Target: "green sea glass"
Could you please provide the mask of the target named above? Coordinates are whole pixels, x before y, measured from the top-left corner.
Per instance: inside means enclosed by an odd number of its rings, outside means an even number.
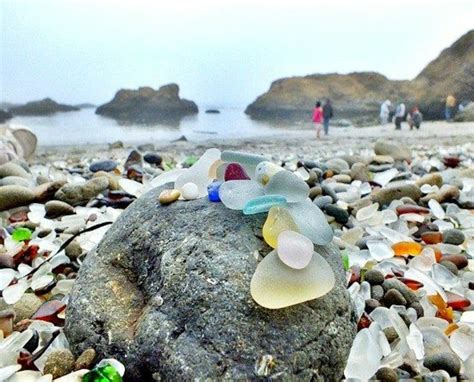
[[[17,241],[18,242],[23,241],[30,240],[31,236],[32,236],[32,232],[27,228],[22,227],[18,227],[13,231],[12,236],[13,240]]]
[[[82,377],[82,382],[122,382],[122,378],[115,368],[110,365],[106,365],[101,367],[98,367],[87,373]]]
[[[247,202],[242,212],[246,215],[250,215],[269,211],[272,206],[281,205],[286,204],[286,198],[280,195],[264,195],[255,198]]]

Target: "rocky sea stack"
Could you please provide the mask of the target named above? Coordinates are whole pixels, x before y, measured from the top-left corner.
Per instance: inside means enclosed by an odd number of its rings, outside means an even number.
[[[63,112],[76,111],[80,110],[79,108],[74,106],[63,104],[58,103],[50,98],[46,98],[41,100],[29,102],[24,105],[9,108],[8,112],[14,115],[29,115],[33,116],[50,115],[59,112]]]
[[[5,122],[13,117],[11,113],[8,112],[1,109],[0,110],[0,123],[4,123]]]
[[[175,121],[185,116],[198,113],[198,106],[193,102],[179,97],[179,86],[176,84],[169,84],[161,87],[156,91],[150,87],[141,87],[137,90],[129,90],[123,89],[119,90],[110,102],[100,106],[96,110],[96,114],[110,117],[118,120],[142,123],[151,122],[158,122]]]
[[[333,102],[338,119],[350,119],[354,124],[362,125],[377,122],[380,105],[386,98],[394,102],[403,101],[408,107],[418,104],[426,119],[443,119],[444,102],[448,94],[453,94],[459,102],[474,100],[474,30],[471,30],[442,52],[437,58],[427,65],[415,79],[402,81],[391,80],[381,74],[373,72],[366,72],[343,74],[334,73],[326,74],[317,74],[300,77],[283,78],[273,82],[269,90],[247,107],[246,113],[256,119],[282,119],[309,120],[315,101],[330,98]]]

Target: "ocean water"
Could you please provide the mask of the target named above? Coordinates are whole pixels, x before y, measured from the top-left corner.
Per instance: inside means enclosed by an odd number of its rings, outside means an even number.
[[[179,138],[184,135],[189,141],[197,142],[212,139],[230,139],[260,137],[290,133],[303,125],[277,124],[251,120],[241,108],[222,108],[220,114],[206,114],[202,108],[198,115],[185,117],[178,123],[174,125],[156,124],[144,125],[119,123],[113,119],[96,115],[95,109],[91,108],[75,112],[57,113],[51,116],[24,116],[14,117],[9,123],[13,125],[22,125],[28,127],[37,135],[40,145],[67,145],[90,144],[104,144],[120,140],[126,143],[134,144],[150,142],[168,142]]]

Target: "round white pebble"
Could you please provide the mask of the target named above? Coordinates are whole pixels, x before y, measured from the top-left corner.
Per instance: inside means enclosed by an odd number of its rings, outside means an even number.
[[[185,184],[181,187],[181,196],[186,200],[193,200],[198,198],[199,197],[199,193],[198,186],[195,184],[190,182]]]

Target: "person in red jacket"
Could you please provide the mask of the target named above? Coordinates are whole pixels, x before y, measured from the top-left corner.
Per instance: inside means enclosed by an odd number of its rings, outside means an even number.
[[[315,125],[318,140],[320,137],[320,133],[322,128],[323,118],[323,110],[321,106],[321,103],[318,101],[315,106],[313,113],[312,121]]]

